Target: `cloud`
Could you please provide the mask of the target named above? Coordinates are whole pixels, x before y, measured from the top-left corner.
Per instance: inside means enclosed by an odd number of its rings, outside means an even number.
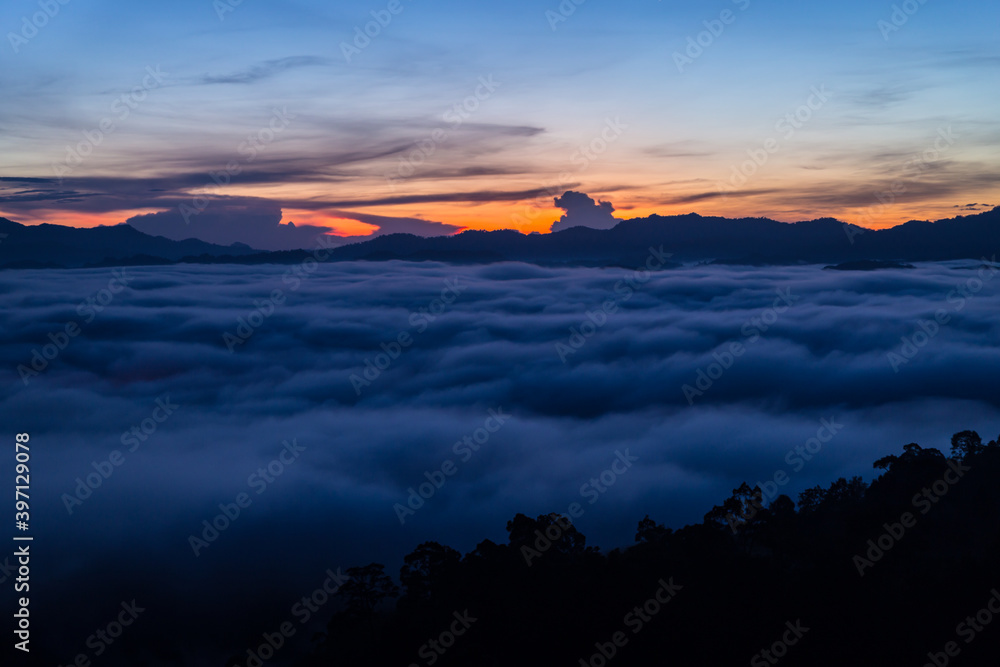
[[[717,199],[725,199],[729,197],[753,197],[780,193],[781,189],[760,189],[746,190],[724,191],[720,189],[714,191],[704,192],[678,197],[668,200],[663,203],[674,204],[685,204]]]
[[[613,217],[612,213],[615,209],[610,202],[597,202],[586,194],[570,190],[554,200],[555,206],[567,212],[560,219],[552,224],[551,231],[558,231],[578,226],[582,226],[600,229],[609,229],[617,225],[620,220]]]
[[[205,174],[220,163],[207,161],[205,172],[186,171],[167,176],[151,178],[105,177],[66,178],[61,184],[55,180],[41,179],[9,178],[0,183],[0,205],[11,214],[58,210],[104,213],[150,208],[190,206],[194,197],[190,192],[206,188],[221,190]],[[545,187],[522,190],[441,191],[429,194],[394,195],[356,199],[323,196],[306,199],[287,198],[273,201],[274,205],[297,209],[316,210],[435,203],[483,203],[533,200],[550,193]],[[305,159],[306,166],[289,164],[288,170],[282,171],[283,163],[277,162],[265,168],[244,171],[237,177],[240,184],[267,184],[300,183],[306,181],[340,181],[342,177],[336,174],[324,174],[318,162],[314,165]],[[208,199],[219,202],[248,200],[213,193]],[[372,155],[349,157],[363,161],[372,159]],[[16,187],[17,183],[30,184],[30,189]],[[269,201],[258,197],[255,201]]]
[[[845,93],[845,97],[851,102],[860,107],[884,110],[909,100],[924,87],[913,83],[902,84],[897,82],[892,84],[883,84],[855,91]]]
[[[38,534],[57,560],[73,554],[72,569],[47,559],[38,601],[52,627],[45,643],[72,654],[119,600],[138,598],[158,615],[150,648],[177,635],[162,628],[183,624],[190,642],[210,644],[231,629],[273,630],[271,610],[287,613],[290,591],[312,591],[327,568],[379,561],[398,570],[400,557],[428,539],[468,551],[482,538],[505,541],[504,523],[516,513],[563,511],[580,497],[580,485],[607,468],[619,448],[640,457],[634,468],[578,521],[589,542],[605,548],[632,544],[635,524],[646,513],[672,527],[695,521],[739,485],[789,471],[788,494],[850,474],[872,475],[871,462],[909,442],[947,449],[950,434],[969,427],[992,439],[1000,432],[1000,397],[993,387],[1000,368],[1000,274],[957,306],[951,292],[979,276],[977,262],[922,264],[917,270],[843,273],[810,266],[760,268],[697,266],[654,273],[625,299],[614,287],[633,273],[622,269],[544,267],[514,263],[468,266],[393,261],[326,263],[288,283],[289,266],[179,266],[129,268],[130,282],[26,388],[14,370],[71,320],[83,322],[76,306],[108,286],[112,269],[0,272],[0,364],[8,386],[0,395],[0,419],[46,444],[32,453],[46,473],[36,481]],[[306,451],[196,559],[186,540],[247,487],[247,477],[275,457],[283,440],[295,438]],[[164,393],[180,407],[69,517],[60,498],[122,446],[121,435],[147,418]],[[403,527],[391,508],[449,459],[458,470]],[[482,426],[488,409],[500,407],[513,417],[468,461],[458,461],[453,444]],[[844,424],[844,429],[798,472],[791,473],[784,455],[816,434],[821,418]],[[951,317],[896,374],[886,358],[942,308]],[[556,351],[606,300],[621,297],[619,306],[563,364]],[[402,331],[413,340],[358,396],[349,377],[383,361]],[[251,337],[230,354],[221,334],[235,331],[240,321],[261,322]],[[689,406],[681,387],[697,382],[700,369],[715,378],[706,393]],[[229,602],[266,571],[269,584],[236,609]],[[798,299],[775,319],[766,315],[780,288]],[[450,283],[462,289],[451,305],[432,306]],[[257,308],[278,288],[283,301],[263,318]],[[746,350],[730,363],[725,355],[737,341]],[[721,357],[729,367],[720,375],[708,368]],[[296,567],[278,567],[294,552]]]
[[[379,230],[370,236],[364,237],[347,237],[354,241],[359,241],[386,234],[399,233],[411,234],[426,237],[443,236],[453,234],[464,229],[458,226],[415,218],[401,217],[393,217],[360,213],[342,210],[328,210],[329,214],[346,219],[359,221],[364,223],[378,226]]]
[[[128,224],[145,233],[177,240],[196,238],[212,243],[227,245],[238,242],[263,250],[286,250],[312,247],[318,235],[330,232],[328,228],[309,225],[281,224],[282,210],[278,204],[267,200],[247,198],[242,200],[233,198],[224,200],[210,200],[207,207],[199,213],[189,202],[182,208],[135,216],[126,220]]]
[[[334,200],[326,200],[322,202],[324,206],[351,207],[368,206],[382,206],[421,203],[456,202],[483,203],[502,201],[519,201],[535,199],[551,191],[546,188],[535,188],[527,190],[507,191],[492,190],[465,192],[441,192],[423,195],[405,195],[364,199]]]
[[[330,228],[312,225],[297,225],[293,222],[282,223],[282,207],[275,201],[251,198],[209,198],[207,207],[200,213],[192,209],[192,200],[166,211],[135,216],[126,222],[144,233],[179,240],[194,238],[223,245],[240,242],[262,250],[287,250],[313,247],[319,235],[330,234]],[[339,245],[363,241],[387,234],[402,233],[426,237],[451,235],[462,230],[459,226],[416,218],[383,216],[336,209],[322,209],[323,213],[339,218],[358,221],[378,227],[377,231],[369,235],[341,237],[331,236],[327,238],[327,245]],[[185,220],[185,211],[190,216]]]
[[[906,189],[896,197],[894,204],[931,204],[954,199],[972,190],[993,193],[999,175],[997,169],[985,163],[959,162],[943,157],[931,162],[918,162],[907,170],[906,159],[913,159],[913,153],[880,153],[868,155],[871,163],[879,162],[884,167],[866,172],[859,169],[852,180],[831,179],[818,181],[813,184],[788,186],[780,188],[756,188],[725,190],[720,187],[664,200],[664,204],[682,204],[728,198],[748,198],[747,205],[758,211],[767,210],[773,207],[784,209],[791,202],[801,209],[813,211],[836,211],[841,215],[853,209],[872,207],[884,207],[878,197],[902,186]]]
[[[688,140],[657,144],[647,147],[642,150],[643,153],[657,158],[664,158],[668,159],[677,158],[708,157],[714,154],[703,142],[699,142]]]
[[[327,58],[314,56],[292,56],[283,58],[264,61],[254,65],[244,70],[224,75],[205,75],[198,79],[198,83],[209,85],[216,84],[251,84],[272,77],[289,70],[306,67],[323,66],[330,64],[331,60]]]

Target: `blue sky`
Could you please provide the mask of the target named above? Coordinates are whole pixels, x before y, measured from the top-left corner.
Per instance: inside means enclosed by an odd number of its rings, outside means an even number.
[[[138,215],[165,213],[202,194],[212,202],[198,222],[210,226],[216,211],[258,205],[280,217],[349,233],[371,232],[364,216],[426,221],[425,233],[467,227],[545,231],[561,213],[552,203],[554,190],[575,189],[614,203],[617,217],[696,211],[703,214],[766,215],[787,221],[830,216],[872,226],[950,216],[967,203],[995,204],[998,166],[997,4],[970,1],[897,4],[876,2],[804,3],[751,0],[704,2],[518,1],[480,4],[400,0],[393,16],[388,1],[338,3],[186,0],[165,4],[70,0],[66,3],[11,0],[0,7],[0,87],[0,214],[26,223],[115,224]],[[269,124],[276,109],[295,116],[250,159],[238,147]],[[347,62],[343,46],[372,20],[372,11],[392,20]],[[210,173],[236,160],[242,168],[225,187],[206,188]],[[581,162],[578,150],[598,140],[610,120],[624,129]],[[778,121],[797,110],[809,118],[788,137],[775,129]],[[444,115],[478,91],[460,126],[449,125]],[[122,119],[120,97],[133,89],[144,98]],[[777,141],[763,163],[742,165],[771,138]],[[105,118],[115,120],[114,130],[97,143],[94,132]],[[152,89],[141,89],[149,67],[164,74]],[[888,205],[875,196],[901,182],[903,187]],[[812,108],[801,112],[815,89],[830,93]],[[953,140],[928,154],[942,130]],[[187,221],[182,232],[198,234],[199,226]],[[485,95],[479,77],[497,84]],[[71,158],[73,148],[90,152]]]

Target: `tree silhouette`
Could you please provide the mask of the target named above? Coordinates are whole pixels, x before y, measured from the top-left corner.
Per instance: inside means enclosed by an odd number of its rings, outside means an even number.
[[[654,521],[647,515],[638,524],[635,539],[635,543],[644,543],[653,544],[660,543],[671,535],[673,531]]]
[[[965,459],[979,454],[984,448],[981,438],[976,431],[968,430],[964,430],[953,435],[951,439],[951,454],[953,458]]]
[[[400,572],[400,582],[405,589],[405,594],[400,603],[412,604],[430,601],[442,592],[443,585],[451,579],[461,560],[461,554],[456,550],[435,542],[426,542],[421,544],[410,554],[405,557]]]
[[[349,578],[338,590],[338,594],[346,598],[348,610],[357,615],[364,616],[371,615],[379,604],[386,598],[398,596],[399,590],[392,580],[384,571],[384,565],[377,563],[372,563],[366,566],[348,568],[346,572]]]
[[[509,545],[484,540],[465,556],[436,542],[424,542],[404,558],[399,580],[406,592],[393,607],[384,601],[398,592],[379,564],[346,570],[353,579],[341,588],[349,610],[333,614],[326,639],[295,667],[428,664],[438,667],[515,664],[530,667],[563,664],[610,664],[590,656],[614,655],[614,667],[657,665],[668,655],[678,665],[763,664],[760,648],[773,646],[777,631],[798,619],[813,630],[789,650],[781,665],[881,667],[888,664],[924,664],[930,651],[941,653],[940,638],[983,605],[1000,576],[1000,444],[983,445],[972,431],[962,431],[953,440],[964,460],[947,459],[940,450],[911,443],[882,460],[882,473],[869,484],[855,476],[801,491],[797,507],[783,494],[764,506],[762,489],[743,483],[699,523],[670,530],[646,515],[637,525],[634,544],[604,553],[585,545],[585,538],[564,516],[549,514],[531,518],[520,513],[508,522]],[[962,647],[963,665],[998,664],[1000,645],[986,636]],[[443,633],[465,612],[478,619],[473,631],[456,638]],[[656,595],[677,583],[681,591],[654,616]],[[627,650],[617,652],[611,638],[619,631],[627,633]],[[523,548],[542,552],[526,565]],[[945,495],[938,490],[943,479],[952,480]],[[902,517],[917,517],[915,528]]]
[[[803,490],[799,495],[799,499],[797,504],[800,511],[805,512],[814,511],[820,507],[825,496],[825,491],[822,486],[817,486]]]
[[[530,560],[536,557],[551,553],[549,560],[579,556],[588,552],[585,536],[575,528],[569,518],[555,513],[540,515],[534,520],[519,512],[506,526],[509,536],[509,545]]]
[[[744,481],[739,488],[733,490],[732,495],[720,505],[714,506],[705,516],[705,522],[713,521],[728,525],[735,533],[749,526],[758,518],[758,514],[764,509],[762,490],[757,486],[752,488]]]
[[[883,469],[889,472],[895,464],[901,462],[908,465],[922,463],[927,463],[943,461],[943,456],[939,450],[932,448],[924,448],[916,443],[909,443],[903,447],[904,452],[901,456],[891,455],[880,458],[874,462],[873,467],[877,469]]]
[[[775,499],[770,505],[768,509],[774,517],[780,517],[783,519],[790,517],[795,512],[795,504],[789,496],[782,494]]]

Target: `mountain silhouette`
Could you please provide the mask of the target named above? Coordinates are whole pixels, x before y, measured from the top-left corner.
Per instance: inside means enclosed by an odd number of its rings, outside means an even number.
[[[0,268],[69,268],[107,265],[172,263],[193,255],[223,256],[237,256],[258,252],[243,244],[221,246],[194,239],[175,241],[142,233],[128,225],[79,228],[49,224],[30,226],[20,224],[4,218],[0,218],[0,242]]]
[[[1000,207],[992,211],[933,222],[912,221],[890,229],[872,230],[846,224],[830,218],[794,223],[784,223],[764,218],[731,219],[690,214],[670,217],[655,215],[646,218],[626,220],[607,230],[578,227],[543,235],[525,235],[507,230],[490,232],[468,231],[454,236],[425,238],[397,234],[339,248],[330,255],[334,259],[417,259],[485,261],[510,260],[544,264],[553,263],[635,266],[649,256],[651,246],[672,254],[672,261],[707,261],[752,264],[839,263],[864,261],[895,262],[988,258],[1000,248]]]
[[[877,230],[856,227],[828,217],[789,224],[765,218],[733,219],[692,214],[626,219],[610,229],[576,227],[548,234],[525,234],[512,230],[483,231],[471,230],[453,236],[423,237],[410,234],[390,234],[324,251],[330,261],[381,261],[394,260],[481,263],[516,261],[545,265],[621,266],[633,268],[644,262],[652,248],[671,254],[671,262],[706,262],[754,265],[812,263],[844,264],[843,268],[884,268],[902,262],[992,258],[1000,247],[1000,207],[986,212],[930,222],[913,220],[892,228]],[[94,266],[111,262],[141,264],[185,261],[203,263],[297,263],[313,255],[312,250],[261,252],[242,244],[221,246],[194,239],[178,241],[147,235],[126,225],[81,229],[48,224],[31,227],[0,218],[0,231],[9,235],[0,245],[0,267],[31,266]]]

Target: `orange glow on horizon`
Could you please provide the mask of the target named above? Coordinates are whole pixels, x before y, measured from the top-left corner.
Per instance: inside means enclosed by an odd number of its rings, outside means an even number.
[[[297,226],[308,225],[329,228],[331,233],[337,236],[368,236],[378,230],[377,226],[355,220],[327,214],[321,211],[313,211],[301,209],[283,209],[282,223],[294,222]]]
[[[164,209],[138,209],[117,211],[108,213],[91,213],[50,209],[41,209],[30,214],[5,212],[0,208],[0,216],[21,224],[30,226],[44,224],[50,224],[82,228],[91,228],[103,226],[114,226],[125,223],[128,219],[140,215],[155,213]]]
[[[696,213],[706,217],[765,217],[784,222],[792,222],[828,217],[869,229],[885,229],[913,220],[934,220],[978,213],[943,205],[926,207],[878,206],[840,211],[836,214],[764,205],[754,206],[746,201],[734,200],[730,202],[718,201],[698,207],[687,204],[653,205],[645,204],[627,208],[616,208],[613,215],[620,220],[647,217],[654,214],[669,216]],[[481,204],[455,203],[414,206],[382,206],[363,209],[365,213],[382,216],[414,218],[453,225],[463,230],[467,229],[488,231],[506,229],[528,234],[534,232],[549,233],[551,225],[565,212],[553,206],[551,197],[544,201],[494,202]],[[117,211],[108,213],[89,213],[50,209],[37,210],[29,214],[8,212],[0,209],[0,216],[26,225],[53,224],[84,228],[122,224],[131,217],[167,209],[141,209]],[[317,210],[283,208],[282,222],[326,227],[336,236],[367,236],[377,231],[379,226]],[[608,200],[612,197],[593,195],[596,200]]]

